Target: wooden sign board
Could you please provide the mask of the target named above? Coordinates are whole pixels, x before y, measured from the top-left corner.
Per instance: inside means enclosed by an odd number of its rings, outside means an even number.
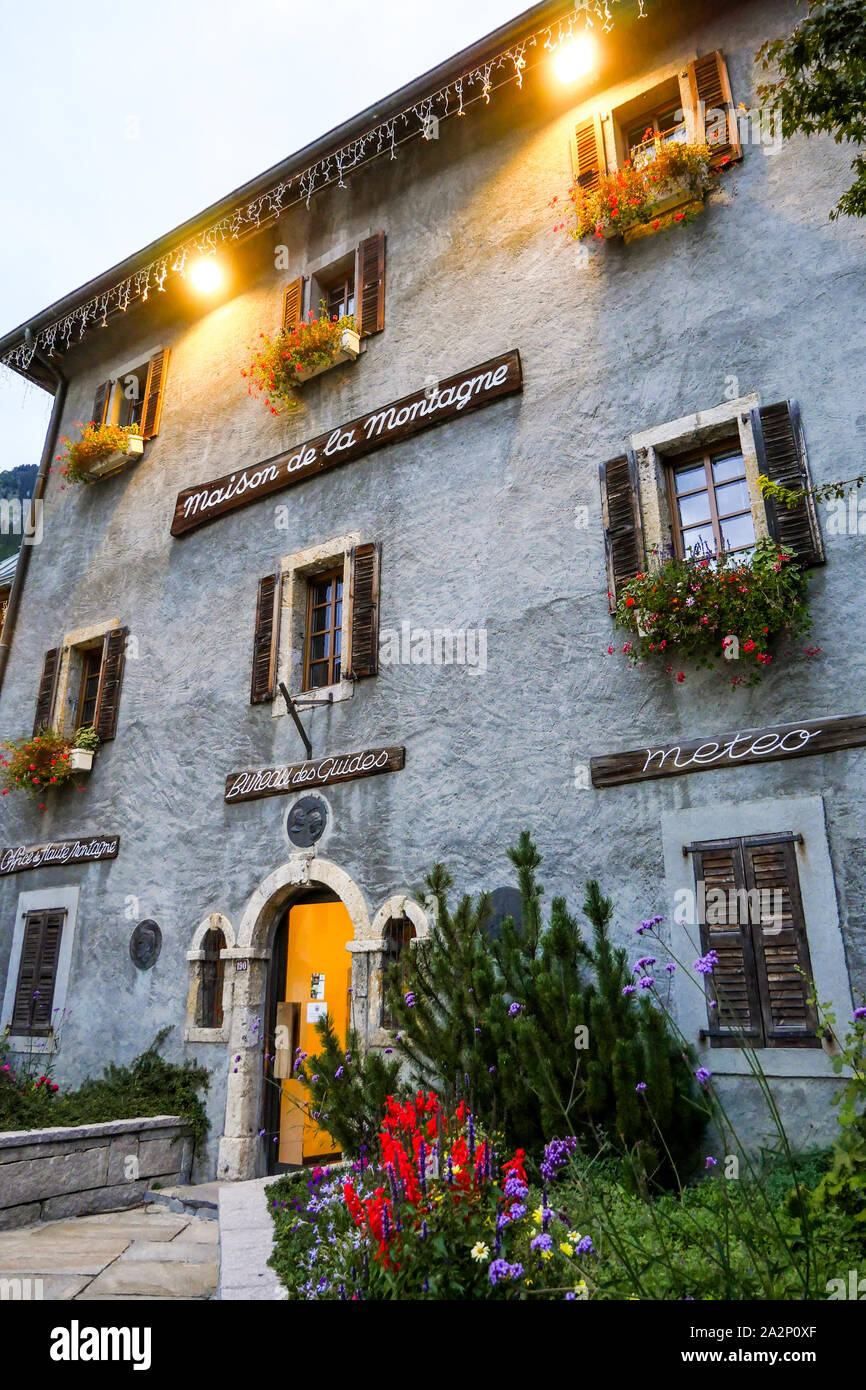
[[[428,390],[419,391],[343,425],[304,444],[292,452],[277,455],[247,468],[179,492],[170,533],[178,537],[223,515],[336,466],[346,463],[391,443],[401,441],[458,416],[465,415],[503,397],[522,391],[522,368],[519,351],[515,350],[447,379]]]
[[[710,738],[658,745],[592,758],[590,764],[592,784],[601,787],[754,763],[822,754],[866,745],[866,713],[847,717],[806,721],[726,734]]]
[[[294,792],[304,788],[357,779],[402,769],[405,763],[405,747],[382,747],[357,753],[343,754],[286,766],[230,773],[226,780],[225,801],[234,803]]]
[[[0,875],[6,875],[26,870],[60,864],[64,865],[90,862],[117,857],[120,839],[119,834],[108,838],[96,837],[47,843],[42,845],[7,847],[0,850]]]

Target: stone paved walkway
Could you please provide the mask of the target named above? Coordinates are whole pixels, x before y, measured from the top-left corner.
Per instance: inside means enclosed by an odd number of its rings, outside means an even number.
[[[219,1275],[218,1222],[167,1210],[164,1206],[148,1206],[119,1212],[45,1223],[0,1233],[0,1279],[42,1279],[42,1297],[47,1300],[201,1300],[215,1297]]]

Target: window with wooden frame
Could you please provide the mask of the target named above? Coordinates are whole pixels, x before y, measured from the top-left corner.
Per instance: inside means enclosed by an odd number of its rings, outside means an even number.
[[[378,669],[378,628],[381,546],[368,541],[336,554],[325,547],[293,557],[297,563],[259,580],[254,633],[250,703],[256,704],[274,702],[281,678],[295,694],[320,690],[377,675]],[[281,628],[285,630],[281,656]]]
[[[282,326],[284,332],[291,332],[312,312],[313,317],[318,317],[322,300],[330,317],[355,316],[360,337],[368,337],[383,330],[385,325],[385,263],[386,233],[379,232],[362,240],[356,249],[323,266],[295,277],[285,289],[283,299]]]
[[[679,558],[716,557],[724,553],[747,552],[754,546],[756,538],[751,499],[743,455],[738,440],[725,447],[701,450],[667,463],[665,470],[675,552]]]
[[[599,471],[610,611],[614,611],[620,589],[658,557],[667,554],[712,553],[723,547],[746,555],[758,536],[767,536],[790,549],[797,564],[807,570],[826,561],[798,404],[790,399],[758,407],[755,395],[664,425],[654,426],[632,436],[634,447],[600,465]],[[788,489],[801,492],[801,499],[792,509],[761,496],[756,479],[760,473]],[[712,441],[695,452],[688,447],[707,434]],[[744,464],[749,455],[751,479]]]
[[[146,440],[157,436],[160,426],[169,355],[169,349],[160,349],[142,362],[125,369],[116,377],[100,385],[95,394],[92,420],[98,427],[105,423],[121,426],[135,426],[139,434]]]
[[[678,71],[653,83],[611,111],[598,111],[581,119],[572,131],[572,161],[575,181],[591,189],[597,186],[598,175],[621,167],[629,159],[639,167],[653,158],[656,140],[709,144],[714,165],[725,164],[742,157],[736,114],[724,54],[715,50],[689,62]]]
[[[304,656],[304,690],[314,690],[338,683],[340,679],[343,611],[343,566],[323,574],[314,576],[308,582],[307,609],[307,627]]]
[[[693,860],[702,953],[716,952],[717,961],[704,977],[707,1000],[707,1036],[712,1047],[820,1047],[817,1013],[810,997],[813,988],[811,963],[796,860],[797,835],[785,833],[701,842],[684,847]]]
[[[393,989],[400,994],[404,994],[407,986],[410,962],[410,942],[416,937],[415,927],[407,917],[397,919],[393,918],[386,923],[383,935],[384,944],[383,957],[381,1027],[393,1032],[397,1026],[397,1020],[389,1004],[389,991]]]
[[[37,694],[33,731],[34,736],[44,729],[53,728],[62,733],[70,733],[81,727],[93,725],[102,743],[115,739],[129,628],[111,628],[96,640],[52,649],[45,653]],[[58,684],[63,684],[65,697],[58,700]]]
[[[205,934],[202,944],[203,957],[201,961],[198,1006],[196,1026],[209,1029],[221,1029],[223,1024],[223,1007],[224,961],[220,953],[227,947],[224,934],[218,928],[211,928]]]
[[[53,1005],[60,955],[61,938],[67,914],[64,909],[27,912],[25,920],[23,939],[11,1020],[11,1031],[17,1035],[47,1035],[52,1031]]]

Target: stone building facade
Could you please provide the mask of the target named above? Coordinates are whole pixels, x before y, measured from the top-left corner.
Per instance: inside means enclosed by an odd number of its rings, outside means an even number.
[[[586,172],[585,141],[611,169],[627,155],[629,128],[680,97],[710,61],[726,111],[757,107],[754,55],[764,39],[793,26],[797,7],[782,0],[681,5],[599,32],[597,69],[569,86],[555,82],[545,39],[573,20],[574,6],[544,4],[328,137],[336,150],[411,108],[395,147],[325,180],[300,177],[320,156],[307,151],[120,267],[116,280],[165,263],[164,285],[142,279],[126,313],[97,314],[105,277],[32,322],[33,337],[93,300],[90,322],[30,359],[22,328],[0,340],[0,356],[47,386],[55,366],[67,381],[60,433],[94,413],[126,410],[125,381],[138,382],[148,437],[142,457],[96,485],[64,489],[53,471],[44,494],[44,538],[31,557],[0,697],[2,735],[29,736],[38,699],[47,722],[69,731],[82,709],[82,682],[98,679],[104,742],[79,790],[2,800],[3,850],[74,841],[79,849],[0,864],[0,994],[13,1048],[52,1050],[55,1077],[72,1083],[109,1061],[128,1061],[170,1024],[167,1056],[196,1058],[210,1069],[212,1140],[200,1171],[244,1178],[274,1166],[262,1040],[283,1004],[276,934],[293,905],[340,902],[346,910],[352,1021],[371,1046],[388,1041],[380,989],[383,963],[429,920],[418,885],[434,859],[447,863],[461,892],[513,886],[505,849],[528,827],[542,851],[545,888],[577,908],[590,875],[614,898],[620,941],[656,913],[683,959],[701,947],[699,926],[674,922],[678,894],[696,889],[696,858],[722,841],[733,865],[775,854],[767,879],[799,902],[786,969],[805,938],[818,992],[845,1019],[866,979],[863,750],[833,722],[860,713],[864,678],[863,535],[812,516],[814,657],[789,644],[753,687],[701,670],[679,683],[661,670],[628,668],[608,612],[609,569],[672,539],[669,471],[690,454],[741,459],[743,508],[758,538],[775,527],[756,485],[779,417],[817,483],[853,472],[865,425],[859,288],[865,229],[827,216],[845,184],[849,155],[830,140],[765,143],[745,129],[696,220],[635,241],[565,242],[549,200]],[[273,417],[240,377],[249,344],[354,277],[362,351],[305,386],[299,416]],[[825,1045],[804,1035],[801,999],[794,1020],[755,1004],[756,1044],[798,1143],[828,1134],[833,1073]],[[763,1123],[738,1050],[720,1045],[702,998],[678,979],[671,995],[682,1026],[757,1136]],[[343,584],[343,670],[325,687],[309,688],[309,612],[316,579]],[[236,213],[241,235],[216,243],[226,286],[206,300],[171,265],[177,246]],[[41,921],[54,1027],[14,1024],[29,925]],[[591,760],[633,749],[659,758],[676,746],[683,775],[605,780]],[[407,397],[368,447],[336,452],[348,421],[366,447],[369,416]],[[199,526],[172,531],[182,494],[208,487]],[[283,205],[262,203],[257,232],[242,212],[270,186],[291,179]],[[278,686],[297,696],[311,760]],[[315,978],[299,1007],[333,1000]],[[295,779],[240,775],[292,765]],[[450,112],[424,102],[448,87]],[[363,646],[378,621],[379,655]],[[311,467],[300,446],[321,440]]]

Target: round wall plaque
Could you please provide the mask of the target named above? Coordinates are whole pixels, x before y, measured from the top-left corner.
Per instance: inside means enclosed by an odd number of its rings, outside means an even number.
[[[289,811],[287,819],[287,833],[290,841],[296,848],[310,848],[321,838],[327,825],[328,815],[327,806],[321,798],[310,795],[300,798]]]
[[[131,935],[129,949],[132,962],[138,969],[143,971],[151,968],[156,962],[160,953],[162,941],[162,934],[160,928],[156,922],[148,919],[138,923]]]

